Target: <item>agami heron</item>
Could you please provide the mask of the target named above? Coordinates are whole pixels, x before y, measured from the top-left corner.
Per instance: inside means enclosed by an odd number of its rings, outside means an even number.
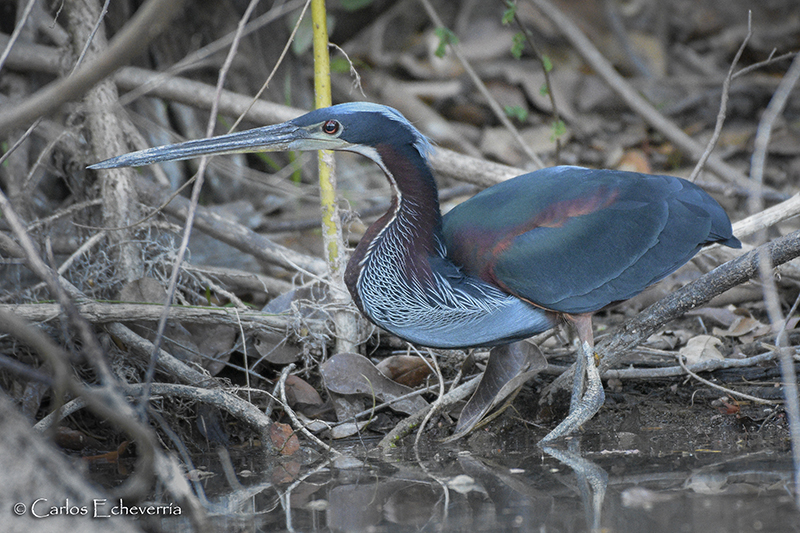
[[[574,324],[579,340],[578,362],[569,416],[544,438],[544,442],[568,434],[594,415],[605,398],[593,354],[591,313],[633,296],[677,269],[707,244],[718,242],[729,247],[740,247],[724,209],[698,186],[676,177],[562,166],[531,172],[490,187],[441,216],[436,185],[428,160],[431,147],[426,138],[395,109],[371,103],[347,103],[316,110],[282,124],[129,153],[88,167],[95,169],[136,166],[213,154],[271,151],[330,149],[356,152],[372,160],[382,169],[392,189],[391,209],[369,227],[348,263],[344,279],[356,305],[373,323],[412,343],[437,348],[464,348],[498,345],[518,341],[547,330],[564,320]]]

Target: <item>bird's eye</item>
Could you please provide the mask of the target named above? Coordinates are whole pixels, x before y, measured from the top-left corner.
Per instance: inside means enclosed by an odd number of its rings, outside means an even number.
[[[327,134],[332,135],[338,133],[341,127],[340,123],[335,120],[327,120],[322,126],[322,131]]]

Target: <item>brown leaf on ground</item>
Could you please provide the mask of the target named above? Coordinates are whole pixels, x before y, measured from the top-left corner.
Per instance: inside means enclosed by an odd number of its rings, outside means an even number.
[[[411,387],[415,387],[423,383],[425,379],[432,373],[430,363],[426,363],[421,357],[405,355],[389,356],[376,365],[377,369],[381,371],[386,377],[398,383]]]
[[[748,316],[737,316],[735,320],[731,323],[727,329],[713,328],[713,334],[718,336],[735,337],[755,337],[768,334],[771,330],[770,326]]]
[[[289,405],[293,407],[299,404],[310,405],[321,405],[324,403],[318,392],[309,384],[301,378],[295,375],[289,375],[286,380],[285,385],[287,398]]]
[[[279,450],[281,454],[286,456],[291,455],[298,451],[300,446],[299,441],[291,426],[277,422],[275,422],[270,426],[269,435],[274,447]]]
[[[342,395],[351,395],[373,397],[382,402],[391,401],[411,393],[413,389],[392,381],[382,374],[366,357],[352,353],[340,353],[333,356],[320,367],[326,386],[330,391]],[[424,408],[429,404],[418,395],[393,402],[391,408],[407,414],[411,414]]]

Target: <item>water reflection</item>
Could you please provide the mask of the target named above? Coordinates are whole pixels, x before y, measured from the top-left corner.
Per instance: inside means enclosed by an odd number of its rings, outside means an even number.
[[[576,482],[584,508],[584,513],[586,517],[586,522],[591,531],[600,531],[602,520],[602,509],[608,483],[608,474],[600,467],[580,454],[579,441],[575,439],[569,443],[567,450],[549,446],[542,447],[544,452],[572,469],[575,474]]]
[[[766,452],[742,455],[698,451],[689,453],[591,447],[592,438],[585,438],[583,454],[576,447],[541,450],[532,445],[495,449],[480,455],[459,448],[434,446],[417,462],[400,451],[388,458],[371,457],[367,446],[352,448],[343,459],[308,458],[303,465],[288,457],[276,462],[261,457],[259,450],[231,450],[231,461],[240,486],[233,490],[222,473],[202,480],[214,531],[371,531],[378,532],[431,531],[496,531],[579,532],[585,531],[664,532],[798,531],[800,516],[793,503],[790,455],[786,452]],[[181,521],[164,520],[165,530],[184,530]],[[207,469],[220,472],[210,456]]]

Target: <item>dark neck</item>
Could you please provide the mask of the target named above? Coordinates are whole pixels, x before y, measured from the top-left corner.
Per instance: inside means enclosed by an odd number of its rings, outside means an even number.
[[[386,145],[378,145],[376,149],[381,157],[381,163],[392,188],[392,202],[389,211],[370,226],[356,248],[348,264],[345,275],[345,281],[357,305],[361,308],[356,289],[362,262],[368,254],[381,253],[379,246],[373,246],[373,241],[378,240],[392,239],[392,245],[399,248],[407,262],[406,268],[419,264],[423,268],[428,265],[423,259],[437,254],[437,243],[440,239],[441,229],[441,217],[436,184],[428,164],[414,147],[408,146],[399,149]]]
[[[400,150],[386,145],[380,145],[376,148],[380,154],[392,188],[392,193],[398,204],[398,218],[396,223],[410,225],[415,235],[414,244],[421,252],[434,253],[434,238],[439,236],[441,229],[441,217],[436,184],[428,164],[414,147],[407,146]]]

